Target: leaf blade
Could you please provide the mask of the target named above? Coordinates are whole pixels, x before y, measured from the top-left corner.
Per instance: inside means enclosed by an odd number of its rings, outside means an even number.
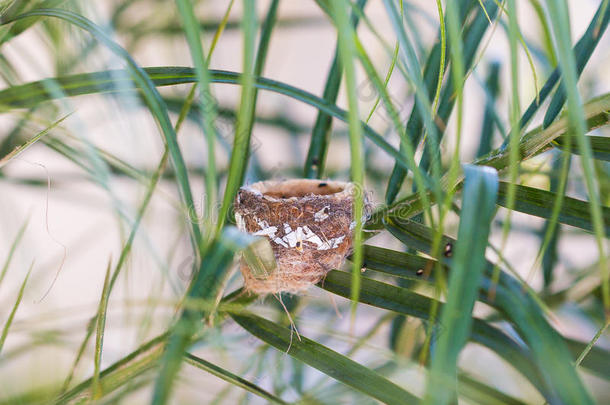
[[[426,399],[427,403],[444,404],[449,402],[454,392],[449,388],[457,376],[457,358],[465,343],[472,324],[471,315],[477,295],[478,288],[485,266],[485,251],[487,246],[491,223],[494,216],[498,185],[498,175],[494,169],[471,166],[465,166],[465,184],[463,194],[463,201],[455,253],[449,279],[447,302],[441,313],[441,324],[453,333],[440,335],[432,359],[431,371],[427,382]]]
[[[520,185],[514,185],[516,191],[514,210],[546,219],[550,218],[550,213],[549,208],[553,203],[556,197],[556,193],[531,187]],[[563,202],[559,213],[558,222],[564,224],[577,227],[590,232],[594,230],[589,211],[590,202],[588,202],[569,197],[563,196]],[[602,216],[604,220],[605,237],[610,237],[610,207],[602,206]],[[499,191],[498,205],[506,206],[506,197],[508,188],[508,184],[504,182],[500,182]]]
[[[241,326],[250,333],[272,346],[340,381],[362,392],[387,404],[419,403],[418,398],[386,379],[377,373],[332,350],[301,335],[301,340],[291,339],[291,331],[272,322],[252,314],[243,313],[241,314],[231,314],[232,318]]]

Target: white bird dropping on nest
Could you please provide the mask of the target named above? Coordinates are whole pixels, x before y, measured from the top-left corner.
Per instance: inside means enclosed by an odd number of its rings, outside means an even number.
[[[298,293],[321,280],[330,270],[341,266],[352,249],[352,233],[355,223],[353,216],[353,201],[359,189],[353,183],[304,179],[293,179],[282,181],[267,181],[255,183],[241,188],[238,193],[234,204],[235,218],[239,229],[254,235],[263,237],[245,252],[240,263],[240,269],[244,278],[246,290],[259,294],[286,292]],[[370,204],[364,192],[364,222],[370,211]]]

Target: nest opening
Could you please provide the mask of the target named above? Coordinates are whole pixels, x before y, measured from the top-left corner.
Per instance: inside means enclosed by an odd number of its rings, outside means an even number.
[[[263,195],[269,197],[277,199],[285,199],[294,197],[299,198],[311,195],[330,195],[340,193],[345,190],[345,184],[338,182],[327,182],[316,180],[310,180],[301,179],[297,180],[288,180],[271,184],[265,185],[261,191]]]

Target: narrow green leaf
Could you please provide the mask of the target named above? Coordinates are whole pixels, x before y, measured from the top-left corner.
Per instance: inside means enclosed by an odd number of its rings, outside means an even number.
[[[332,116],[319,110],[311,134],[311,138],[304,169],[304,177],[309,178],[320,178],[324,172],[327,150],[332,124]],[[341,64],[338,46],[337,45],[329,72],[328,72],[322,98],[327,104],[335,104],[341,83],[343,69]],[[360,20],[358,13],[352,12],[350,20],[352,26],[356,29]],[[363,10],[367,0],[359,0],[355,7],[361,10]]]
[[[582,362],[588,355],[599,339],[610,325],[610,322],[606,322],[604,326],[600,328],[593,338],[586,346],[584,350],[580,353],[578,357],[575,361],[574,364],[578,367]]]
[[[242,21],[243,41],[243,73],[240,78],[241,90],[240,106],[235,129],[235,133],[229,165],[229,171],[217,225],[217,234],[221,231],[235,196],[242,182],[248,160],[247,156],[249,148],[251,122],[253,118],[255,104],[255,80],[253,71],[254,65],[254,43],[256,35],[256,17],[255,2],[248,0],[243,0],[243,17]]]
[[[3,14],[0,23],[5,20],[9,19],[28,10],[58,7],[67,0],[54,0],[32,1],[20,1],[18,0],[13,3],[6,14]],[[38,22],[41,18],[34,18],[26,20],[20,21],[0,33],[0,44],[7,42],[24,32]]]
[[[161,369],[156,379],[152,405],[159,405],[168,402],[174,380],[180,368],[184,354],[191,342],[193,336],[202,325],[202,318],[209,316],[217,301],[217,295],[228,276],[227,270],[233,260],[234,254],[244,248],[254,240],[252,236],[239,232],[235,227],[226,227],[217,239],[213,241],[202,259],[200,267],[191,284],[186,298],[190,300],[199,300],[206,304],[206,311],[202,308],[185,307],[171,329],[171,333],[161,363]]]
[[[229,4],[216,30],[215,31],[214,36],[211,43],[210,48],[208,55],[208,59],[210,59],[219,40],[222,34],[227,26],[229,17],[234,4],[235,0],[230,0]]]
[[[247,380],[240,377],[223,368],[201,358],[188,353],[187,352],[185,361],[189,364],[193,366],[206,371],[234,385],[250,392],[264,399],[269,403],[280,404],[288,404],[280,398],[270,393]]]
[[[600,136],[587,136],[587,142],[590,144],[592,152],[592,156],[596,159],[610,162],[610,137]],[[553,141],[553,145],[562,150],[567,150],[568,139],[564,136],[560,136]],[[577,140],[570,138],[570,153],[581,154]]]
[[[49,126],[43,130],[39,132],[25,143],[19,146],[7,155],[0,158],[0,168],[4,167],[7,164],[13,159],[22,153],[46,135],[52,130],[61,124],[65,119],[69,117],[72,113],[70,113],[55,121]]]
[[[111,261],[109,261],[107,268],[97,314],[96,315],[97,322],[96,323],[96,333],[94,357],[94,370],[92,382],[92,399],[100,399],[102,392],[100,384],[100,368],[103,349],[103,342],[108,304],[111,268]]]
[[[75,359],[65,380],[61,389],[60,394],[66,393],[72,382],[76,369],[86,350],[90,339],[96,327],[97,315],[92,317],[87,324],[85,336],[79,346]]]
[[[591,148],[585,136],[587,128],[585,113],[577,86],[578,76],[578,68],[575,56],[571,51],[571,37],[569,15],[567,5],[564,0],[547,1],[550,17],[554,20],[553,29],[556,44],[559,63],[562,73],[562,83],[567,95],[567,111],[570,127],[581,151],[581,163],[586,187],[590,202],[590,211],[600,259],[599,266],[602,283],[602,297],[606,318],[610,321],[610,272],[606,256],[604,238],[604,228],[599,191],[594,173]],[[602,3],[600,11],[605,7]],[[610,13],[610,8],[604,10]]]
[[[394,49],[388,70],[385,76],[382,88],[387,89],[389,81],[391,77],[397,62],[400,48],[400,45],[398,41],[396,41]],[[376,111],[380,101],[381,101],[381,95],[378,95],[364,122],[368,124],[373,115]],[[400,12],[401,16],[404,16],[404,3],[400,1]],[[444,60],[440,63],[444,66]],[[442,9],[440,14],[442,17]]]
[[[52,78],[11,87],[0,91],[0,106],[15,108],[22,108],[31,107],[45,101],[56,99],[60,97],[99,93],[115,93],[123,91],[132,91],[131,86],[139,84],[133,82],[127,71],[119,70],[106,71],[73,75],[64,77]],[[258,89],[269,90],[292,98],[310,105],[344,122],[348,120],[346,111],[334,105],[327,103],[322,99],[304,90],[274,80],[263,78],[256,78],[255,85]],[[144,69],[156,86],[166,86],[196,82],[195,69],[182,67],[155,67]],[[381,149],[388,154],[403,167],[408,168],[409,164],[402,154],[392,146],[379,134],[366,124],[362,123],[364,134]],[[240,84],[240,74],[233,72],[217,70],[210,70],[211,82],[217,83]],[[56,86],[62,90],[62,94],[51,92],[45,86],[45,80],[53,80]]]
[[[88,32],[115,54],[124,60],[128,67],[125,76],[133,80],[142,91],[151,113],[158,122],[169,150],[176,173],[180,191],[186,207],[195,207],[186,168],[177,140],[175,132],[173,128],[164,102],[147,73],[139,67],[128,52],[109,37],[105,31],[86,18],[73,12],[59,9],[37,9],[4,21],[5,24],[33,17],[54,17],[68,22]],[[191,235],[194,248],[198,253],[201,239],[201,232],[198,225],[195,221],[191,221]],[[43,80],[39,85],[46,87]],[[44,92],[50,92],[46,88]],[[58,93],[54,91],[50,93]]]
[[[411,145],[401,121],[398,109],[393,103],[384,83],[377,73],[372,62],[358,38],[354,36],[357,54],[361,63],[366,72],[369,79],[377,91],[381,100],[383,100],[384,104],[396,131],[399,133],[401,150],[403,150],[407,160],[414,175],[414,181],[420,191],[420,196],[423,202],[423,207],[428,207],[429,205],[425,191],[428,188],[424,181],[424,176],[417,166],[415,159],[415,151]]]
[[[420,166],[424,170],[428,170],[433,158],[440,159],[436,143],[440,142],[443,136],[454,105],[457,100],[455,90],[456,86],[454,74],[450,74],[441,94],[437,113],[435,119],[435,123],[439,128],[436,142],[429,142],[425,143]],[[477,49],[482,42],[482,38],[490,27],[488,20],[481,8],[478,7],[471,24],[466,27],[463,31],[463,54],[458,55],[463,61],[464,73],[471,69],[476,60]],[[499,8],[496,0],[489,0],[485,2],[485,9],[491,18],[495,18]],[[455,1],[452,5],[458,9],[461,15],[467,7]],[[452,50],[451,38],[449,38],[449,50]]]
[[[424,66],[423,76],[423,80],[428,90],[428,100],[436,99],[440,94],[438,90],[438,84],[443,79],[442,75],[450,59],[442,60],[444,50],[442,46],[442,41],[435,44],[429,54]],[[406,135],[408,135],[413,148],[416,148],[423,134],[423,120],[419,113],[418,100],[416,99],[410,113],[406,128]],[[391,204],[395,199],[403,183],[408,171],[396,164],[395,163],[386,191],[385,200],[387,204]],[[469,12],[474,6],[474,2],[467,0],[461,0],[459,4],[460,16],[461,25],[465,24],[465,19]],[[442,39],[442,33],[446,27],[441,27],[437,36]],[[434,92],[436,86],[436,95]]]
[[[2,332],[0,336],[0,352],[1,352],[9,331],[11,325],[17,310],[21,302],[26,285],[34,264],[32,263],[21,286],[19,291],[14,305],[3,327]]]
[[[194,63],[199,87],[199,99],[201,118],[202,124],[207,143],[207,170],[205,174],[205,188],[206,192],[204,217],[207,221],[206,225],[208,238],[212,233],[212,228],[214,221],[216,203],[217,185],[216,173],[215,140],[218,136],[215,124],[217,115],[216,106],[216,101],[211,92],[208,65],[209,61],[206,61],[200,35],[199,24],[194,14],[193,6],[190,0],[176,0],[177,7],[184,25],[185,34],[189,47],[192,59]]]
[[[432,269],[437,261],[425,257],[370,245],[363,245],[364,251],[364,260],[363,267],[390,275],[413,280],[419,280],[423,282],[430,282],[432,279],[423,276],[426,271]]]
[[[556,198],[553,204],[551,213],[549,219],[545,221],[543,229],[540,230],[541,245],[535,262],[530,270],[530,275],[535,271],[538,265],[542,264],[543,277],[545,289],[549,287],[553,278],[554,269],[558,259],[558,244],[560,229],[558,225],[558,218],[563,205],[571,160],[570,151],[565,151],[561,155],[561,159],[556,158],[552,165],[552,171],[550,177],[550,191],[556,193]]]
[[[508,11],[509,25],[508,34],[509,38],[510,58],[511,84],[511,98],[509,114],[510,124],[511,128],[508,141],[508,163],[509,181],[506,196],[507,215],[502,224],[502,236],[501,240],[500,251],[504,251],[506,246],[511,228],[511,217],[515,200],[515,187],[519,173],[519,165],[521,160],[519,154],[519,145],[521,133],[521,129],[519,125],[519,117],[521,113],[521,107],[519,89],[520,78],[519,77],[519,65],[518,38],[519,33],[518,14],[517,4],[515,0],[508,0]],[[494,269],[493,281],[496,285],[500,272],[499,266]]]
[[[435,304],[442,310],[444,304],[437,302],[430,298],[400,287],[380,282],[366,277],[362,277],[362,286],[360,299],[362,303],[409,316],[413,316],[432,323],[439,336],[447,335],[452,336],[451,330],[437,319],[430,319],[430,313]],[[500,330],[479,319],[474,319],[472,329],[467,336],[469,340],[488,348],[514,367],[521,373],[544,395],[545,387],[535,365],[531,360],[529,351],[521,346]],[[349,298],[349,274],[339,271],[330,271],[319,287],[345,298]]]
[[[579,399],[586,399],[590,398],[582,382],[572,365],[572,356],[562,336],[552,328],[545,318],[540,306],[540,302],[527,286],[501,271],[498,284],[493,283],[491,278],[495,266],[491,262],[487,262],[480,288],[484,293],[480,295],[481,300],[498,309],[513,323],[517,331],[531,350],[532,358],[537,364],[552,397],[548,402],[559,401],[566,403],[579,403]],[[386,227],[395,236],[410,247],[428,254],[431,248],[435,231],[421,224],[389,216],[386,221]],[[452,257],[441,256],[440,259],[445,265],[452,266]],[[458,242],[444,235],[442,243],[451,243],[454,247]],[[489,294],[492,290],[495,294],[492,299]]]
[[[413,85],[415,92],[415,99],[420,102],[416,104],[423,123],[423,128],[427,131],[429,151],[432,158],[434,179],[436,180],[440,177],[440,160],[435,158],[440,154],[438,152],[439,132],[434,120],[432,108],[428,102],[430,93],[422,75],[421,68],[416,54],[403,26],[402,20],[392,1],[384,0],[385,9],[396,33],[399,44],[403,62],[406,67],[409,82]],[[433,190],[440,200],[441,192],[437,182],[433,182]],[[411,145],[403,141],[400,144],[406,147]]]
[[[143,344],[134,351],[110,366],[100,373],[100,383],[103,395],[105,395],[130,382],[134,378],[154,368],[157,364],[163,353],[163,344],[167,338],[167,333],[164,333]],[[61,395],[52,402],[57,405],[84,402],[91,399],[91,388],[92,378],[89,378],[76,386],[69,391]]]
[[[586,343],[570,339],[566,339],[568,347],[572,353],[576,364],[604,379],[610,380],[610,352],[599,347],[591,346],[591,342]],[[608,326],[600,328],[602,334]],[[591,341],[595,344],[595,339]],[[580,358],[584,353],[584,357]]]
[[[279,4],[279,0],[272,0],[262,25],[261,32],[255,59],[253,71],[253,80],[262,75],[267,60],[267,56],[271,40],[271,35],[277,22],[277,12]],[[256,116],[256,109],[258,97],[258,88],[254,85],[252,101],[253,106],[249,123],[247,129],[247,150],[246,159],[249,159],[251,153],[249,145]],[[245,175],[247,170],[248,163],[247,161],[242,167],[242,171],[240,177],[242,183],[245,179]]]
[[[583,68],[593,52],[601,36],[598,30],[596,34],[596,26],[600,21],[607,25],[610,14],[609,10],[605,10],[602,3],[593,17],[586,31],[573,48],[573,52],[579,64],[584,62]],[[560,70],[558,66],[551,74],[541,89],[522,116],[520,124],[522,129],[526,128],[538,110],[556,86],[560,78]],[[555,119],[560,112],[559,108],[555,113],[552,121],[549,113],[548,124]],[[507,146],[507,141],[503,146]]]
[[[299,339],[292,336],[293,332],[289,329],[285,328],[265,319],[249,313],[231,314],[232,318],[247,331],[268,344],[313,367],[333,378],[386,404],[417,404],[419,399],[374,371],[353,361],[346,357],[318,343],[303,336]]]
[[[357,55],[354,30],[349,20],[346,4],[340,4],[336,1],[330,3],[333,17],[338,33],[338,49],[345,76],[345,85],[347,89],[348,101],[348,117],[350,149],[350,178],[358,190],[353,196],[353,217],[355,221],[355,226],[353,230],[352,281],[352,322],[354,322],[360,287],[360,271],[362,263],[362,231],[364,219],[364,162],[362,128],[362,123],[359,116],[358,96],[355,67],[353,62]]]
[[[455,395],[452,388],[457,376],[457,359],[466,341],[472,326],[472,311],[486,262],[485,255],[491,223],[495,212],[498,184],[498,175],[494,169],[465,165],[465,181],[457,243],[454,249],[454,257],[449,279],[447,302],[442,309],[440,323],[452,333],[442,334],[435,346],[426,392],[426,402],[432,404],[448,404]]]
[[[547,128],[538,127],[524,135],[520,141],[519,146],[520,160],[525,161],[552,148],[552,141],[558,137],[566,134],[568,130],[568,118],[564,116]],[[379,229],[383,227],[382,220],[387,213],[393,213],[406,220],[424,211],[421,199],[418,194],[412,194],[387,206],[383,206],[374,212],[367,226],[368,229]],[[605,94],[591,100],[584,105],[585,114],[589,131],[610,124],[610,94]],[[509,166],[509,148],[500,147],[481,158],[475,160],[473,164],[492,167],[500,171]],[[460,187],[463,178],[456,179],[456,183],[452,185],[448,184],[446,178],[441,183],[446,187]],[[432,202],[434,197],[429,193]]]
[[[29,217],[22,225],[15,236],[11,245],[6,259],[0,272],[0,286],[7,273],[9,267],[11,263],[15,252],[18,246],[22,239],[26,229],[29,223]]]
[[[515,185],[516,194],[515,196],[516,200],[513,209],[517,211],[547,219],[550,218],[551,213],[549,209],[553,204],[556,197],[556,193],[526,186]],[[562,205],[558,219],[560,223],[577,227],[592,232],[593,228],[590,215],[590,203],[588,202],[564,196]],[[602,207],[602,214],[604,222],[605,235],[610,238],[610,207]],[[508,184],[501,181],[499,188],[498,204],[502,206],[506,206],[506,199]]]
[[[607,1],[602,1],[587,30],[574,48],[574,56],[576,73],[576,77],[579,78],[605,31],[610,20],[610,8],[607,7]],[[563,86],[563,81],[561,81],[551,101],[543,120],[543,126],[546,127],[550,125],[560,112],[566,101],[566,92]]]
[[[499,76],[500,66],[499,62],[492,62],[489,66],[489,72],[485,83],[486,89],[486,99],[484,115],[481,130],[481,134],[479,140],[479,144],[476,155],[478,157],[483,156],[492,151],[493,138],[495,126],[495,104],[499,91]]]
[[[488,385],[481,383],[479,379],[471,377],[462,371],[458,376],[459,383],[457,388],[460,395],[471,400],[475,403],[489,405],[525,405],[526,403],[502,392]]]
[[[133,243],[143,217],[147,209],[160,178],[167,165],[169,156],[167,146],[164,152],[155,171],[150,178],[144,180],[147,187],[145,195],[137,211],[137,215],[133,223],[128,237],[122,249],[118,260],[112,273],[107,289],[106,300],[108,300],[124,264],[130,254]],[[98,312],[91,320],[87,326],[87,332],[80,346],[72,367],[64,383],[61,393],[65,393],[69,387],[77,366],[81,359],[89,340],[93,333],[95,326],[100,320]],[[175,126],[175,132],[178,133],[192,105],[195,93],[191,92],[183,104]],[[101,389],[101,384],[93,384],[96,385]]]
[[[557,66],[557,58],[553,47],[551,33],[549,25],[547,21],[544,9],[539,0],[530,0],[530,4],[531,4],[535,12],[541,27],[542,31],[543,38],[542,42],[549,61],[550,66],[554,68]]]

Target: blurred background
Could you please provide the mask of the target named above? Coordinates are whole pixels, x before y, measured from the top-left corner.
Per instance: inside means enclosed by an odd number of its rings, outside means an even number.
[[[59,118],[71,114],[40,141],[0,170],[0,264],[12,253],[12,258],[0,277],[0,325],[7,319],[27,273],[32,271],[0,357],[0,404],[33,390],[52,392],[73,372],[72,385],[92,375],[94,346],[90,341],[75,369],[75,360],[90,319],[96,314],[107,266],[117,260],[147,188],[147,180],[163,154],[163,140],[154,121],[136,92],[125,92],[64,98],[29,110],[12,110],[0,115],[0,157],[5,155]],[[102,366],[107,367],[167,328],[190,277],[193,260],[185,215],[170,170],[156,190],[109,303]],[[314,287],[293,303],[300,305],[295,318],[299,332],[343,353],[368,334],[352,358],[372,368],[390,359],[403,366],[389,377],[416,394],[423,391],[424,378],[415,353],[425,329],[419,321],[409,318],[399,346],[390,347],[393,319],[375,308],[359,305],[354,335],[349,333],[349,302]],[[79,28],[49,17],[1,45],[0,60],[2,87],[71,74],[124,68],[123,62]],[[98,2],[63,0],[60,7],[75,11],[94,21],[130,53],[140,66],[193,66],[174,2],[153,0],[109,0]],[[288,400],[321,394],[323,403],[368,403],[354,392],[339,396],[344,402],[335,402],[324,389],[335,384],[329,377],[261,344],[229,319],[221,327],[205,330],[206,338],[194,351]],[[336,47],[336,29],[314,1],[282,0],[262,75],[321,96]],[[316,109],[275,92],[259,91],[252,141],[252,156],[245,181],[302,177]],[[485,83],[497,67],[496,117],[507,132],[510,89],[509,50],[505,18],[488,31],[479,50],[478,62],[465,83],[464,131],[459,160],[469,162],[477,156],[489,88]],[[225,13],[230,9],[226,25],[209,60],[210,68],[239,72],[242,68],[241,0],[196,1],[196,12],[204,32],[204,49],[208,51]],[[546,287],[540,269],[529,280],[536,290],[558,291],[575,281],[574,273],[589,283],[596,283],[598,251],[592,236],[563,225],[556,247],[555,279]],[[521,106],[529,104],[554,67],[543,51],[544,32],[531,1],[521,1],[518,19],[535,67],[535,76],[522,49],[519,66]],[[460,366],[477,378],[530,404],[545,401],[511,367],[480,346],[469,345],[460,357]],[[184,364],[172,403],[266,403],[213,376]],[[503,254],[520,276],[528,278],[542,239],[544,220],[513,212],[513,225]],[[389,70],[396,39],[382,2],[370,0],[365,12],[369,22],[360,24],[358,34],[382,77]],[[207,152],[198,114],[192,113],[179,131],[179,140],[189,171],[198,211],[205,204],[204,177]],[[217,163],[223,191],[240,94],[239,85],[211,84],[219,107]],[[439,21],[435,2],[411,0],[402,4],[419,57],[423,60],[436,39]],[[588,342],[599,328],[600,308],[566,305],[554,311],[553,326],[569,337]],[[610,41],[606,32],[579,81],[584,101],[610,91]],[[324,178],[349,180],[350,158],[346,124],[334,122]],[[393,160],[367,142],[366,183],[376,203],[381,204]],[[523,184],[548,190],[556,153],[550,151],[521,166]],[[569,1],[573,40],[581,36],[601,2],[592,0]],[[413,105],[413,91],[400,74],[392,74],[387,90],[406,121]],[[373,108],[378,95],[362,70],[358,70],[358,95],[363,120]],[[368,122],[395,147],[400,142],[381,103]],[[190,85],[160,87],[175,122]],[[147,403],[154,374],[149,374],[120,399],[128,403]],[[583,378],[600,403],[610,402],[608,381],[585,372]],[[573,160],[567,194],[580,199],[586,198],[577,156]],[[276,299],[257,300],[254,311],[268,317],[284,319]],[[402,251],[406,249],[396,240],[381,233],[370,243]],[[502,208],[492,229],[492,245],[501,246]],[[455,124],[452,117],[441,150],[453,151]],[[235,271],[226,288],[227,293],[241,286],[241,276]],[[456,236],[457,216],[449,217],[445,233]],[[258,0],[255,7],[262,20],[271,2]],[[496,131],[490,145],[497,148],[503,142],[501,131]],[[347,98],[342,88],[336,105],[346,108]],[[398,196],[410,195],[412,185],[407,181]],[[596,345],[610,350],[607,333]],[[528,128],[536,127],[543,120],[540,113]],[[484,316],[489,310],[483,306],[474,309]],[[595,134],[608,136],[607,126]]]

